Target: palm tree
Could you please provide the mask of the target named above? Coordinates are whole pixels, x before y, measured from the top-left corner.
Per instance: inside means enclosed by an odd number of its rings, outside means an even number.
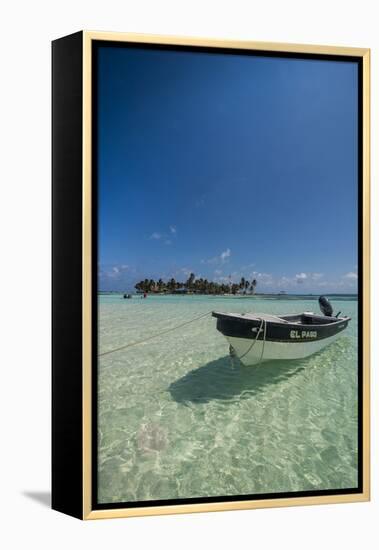
[[[241,277],[241,278],[240,282],[239,287],[241,290],[244,289],[245,289],[245,282],[246,282],[244,277]]]
[[[161,292],[162,292],[164,284],[163,280],[160,278],[157,283],[158,291]]]
[[[206,279],[205,278],[203,285],[203,291],[206,295],[209,291],[209,281]]]
[[[250,288],[253,294],[255,294],[255,288],[257,285],[257,280],[255,279],[254,278],[251,284],[251,287]]]
[[[247,279],[245,282],[245,295],[247,291],[249,289],[250,283]]]
[[[194,288],[195,292],[202,292],[203,286],[203,280],[201,277],[200,279],[196,279],[194,282]]]
[[[189,289],[191,289],[193,285],[195,278],[195,274],[193,273],[191,273],[187,281],[185,286]]]
[[[168,286],[171,292],[172,292],[177,288],[177,284],[175,279],[173,278],[172,277],[168,283]]]

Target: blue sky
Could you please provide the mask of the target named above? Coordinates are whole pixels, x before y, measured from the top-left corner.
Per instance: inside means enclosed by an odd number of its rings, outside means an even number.
[[[184,281],[192,270],[198,276],[221,282],[231,277],[238,282],[241,276],[258,279],[257,292],[285,291],[292,292],[356,292],[357,281],[357,67],[354,63],[187,52],[101,47],[98,55],[99,185],[99,286],[101,290],[129,290],[141,278],[176,278]]]

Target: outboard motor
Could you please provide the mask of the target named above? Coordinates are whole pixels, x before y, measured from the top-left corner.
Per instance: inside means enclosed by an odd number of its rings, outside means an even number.
[[[333,309],[328,299],[324,296],[320,296],[318,302],[319,300],[319,306],[323,315],[330,317],[333,316]]]

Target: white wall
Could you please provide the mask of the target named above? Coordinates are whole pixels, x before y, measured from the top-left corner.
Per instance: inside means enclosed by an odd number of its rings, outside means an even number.
[[[0,433],[0,493],[1,519],[0,540],[7,537],[5,548],[31,547],[64,549],[90,545],[94,548],[148,548],[241,547],[305,549],[373,547],[377,535],[378,501],[378,447],[376,434],[378,425],[378,342],[374,340],[373,371],[373,502],[366,504],[310,507],[91,522],[83,523],[52,511],[24,493],[32,492],[43,493],[49,491],[50,445],[50,77],[50,40],[80,29],[109,30],[274,41],[363,46],[372,48],[373,93],[372,126],[372,158],[373,204],[378,220],[378,193],[376,184],[378,172],[378,35],[375,1],[327,0],[258,0],[245,1],[106,0],[14,1],[2,4],[0,103],[1,160],[0,241],[1,250],[0,289],[1,328],[0,415],[2,427]],[[373,251],[378,245],[378,221],[373,219]],[[373,281],[378,280],[378,257],[376,252],[373,264]],[[377,304],[378,290],[373,288],[373,305]],[[373,334],[378,334],[378,321],[373,322]]]

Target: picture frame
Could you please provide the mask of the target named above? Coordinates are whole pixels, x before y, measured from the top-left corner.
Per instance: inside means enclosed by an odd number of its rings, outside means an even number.
[[[370,329],[370,50],[366,48],[288,44],[88,31],[82,31],[53,41],[52,46],[52,208],[53,212],[52,369],[52,508],[80,519],[93,519],[306,505],[366,501],[370,498],[369,426],[370,418],[369,361]],[[153,52],[159,51],[163,58],[173,52],[209,58],[210,66],[219,54],[232,61],[237,58],[282,61],[301,60],[305,63],[317,61],[351,64],[354,68],[357,86],[350,93],[356,100],[356,115],[355,180],[357,232],[356,241],[357,270],[350,274],[357,284],[357,300],[356,370],[357,376],[356,403],[357,408],[355,456],[357,482],[354,486],[284,491],[278,491],[269,487],[261,493],[179,495],[173,491],[173,497],[149,498],[129,500],[99,502],[98,455],[98,397],[99,385],[98,366],[99,344],[99,228],[102,222],[99,207],[99,173],[104,174],[103,164],[99,169],[99,143],[104,137],[104,128],[99,122],[100,116],[99,83],[112,78],[108,68],[99,69],[99,52],[100,48]],[[146,455],[144,444],[137,441],[166,436],[157,429],[157,433],[143,432],[134,437]],[[104,482],[104,495],[108,493],[106,487],[119,487],[121,477],[114,481],[108,472]],[[208,265],[226,260],[231,253],[228,247],[220,261],[213,258],[198,260]],[[127,73],[117,67],[114,71],[131,86]],[[136,75],[143,79],[143,67],[133,60]],[[263,324],[266,330],[269,320],[262,318],[260,328],[256,331],[258,342]],[[162,242],[162,233],[152,233],[149,239]],[[336,472],[345,459],[333,457]],[[298,281],[307,278],[308,274],[301,272],[296,275]],[[147,100],[141,95],[135,110]],[[159,445],[152,449],[155,458],[159,453]],[[154,479],[159,481],[160,472],[155,471]],[[343,124],[339,118],[333,124]],[[172,225],[172,237],[177,233]],[[155,332],[146,335],[155,337]]]

